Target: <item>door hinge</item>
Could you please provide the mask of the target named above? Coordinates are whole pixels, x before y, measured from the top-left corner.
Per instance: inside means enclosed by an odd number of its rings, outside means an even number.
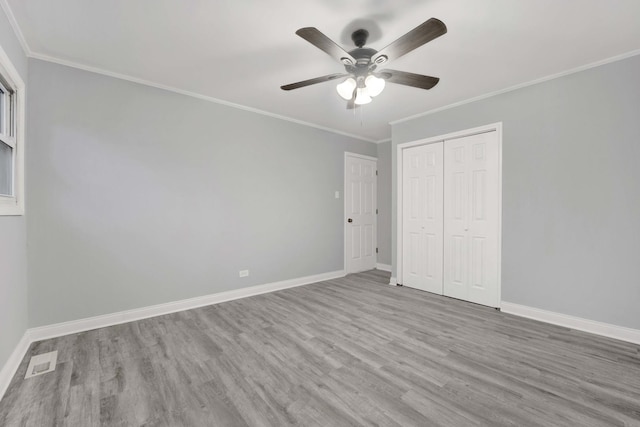
[[[378,170],[376,170],[376,176],[378,176]]]
[[[376,209],[376,214],[378,214],[378,209]]]
[[[376,253],[378,253],[378,248],[376,248]]]

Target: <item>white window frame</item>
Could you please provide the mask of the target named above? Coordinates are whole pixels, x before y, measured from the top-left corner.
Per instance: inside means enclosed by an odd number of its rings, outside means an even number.
[[[13,194],[10,196],[4,196],[0,195],[0,216],[13,215],[24,215],[24,201],[25,197],[24,180],[25,127],[25,84],[6,53],[0,45],[0,75],[5,83],[3,86],[10,86],[5,89],[12,91],[11,100],[12,105],[5,105],[5,111],[12,111],[12,120],[7,120],[7,125],[11,127],[10,131],[7,129],[5,134],[0,135],[2,142],[12,147],[14,156],[13,161]]]

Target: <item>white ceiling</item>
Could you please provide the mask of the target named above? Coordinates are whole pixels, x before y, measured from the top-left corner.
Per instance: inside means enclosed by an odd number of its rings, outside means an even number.
[[[23,36],[30,56],[68,62],[115,73],[279,115],[374,141],[389,139],[391,135],[389,122],[501,90],[640,49],[640,0],[240,0],[232,1],[196,0],[0,0],[7,3]],[[295,34],[297,28],[315,26],[347,50],[353,47],[349,34],[363,22],[372,35],[368,45],[378,50],[431,17],[440,18],[448,27],[447,34],[389,64],[390,68],[441,77],[440,83],[430,91],[389,84],[383,93],[361,109],[348,111],[335,91],[335,81],[287,92],[280,90],[281,85],[344,70],[340,64]]]

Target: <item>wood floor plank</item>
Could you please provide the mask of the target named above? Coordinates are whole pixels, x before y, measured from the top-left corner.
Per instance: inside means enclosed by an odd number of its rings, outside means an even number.
[[[39,342],[32,344],[0,405],[0,426],[375,426],[640,426],[640,346],[505,314],[489,308],[406,288],[388,286],[389,274],[375,270],[328,281]],[[57,371],[27,380],[23,379],[30,356],[54,350],[59,350]]]

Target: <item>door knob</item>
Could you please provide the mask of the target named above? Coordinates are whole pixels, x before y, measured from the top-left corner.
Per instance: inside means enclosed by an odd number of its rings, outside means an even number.
[[[348,223],[352,223],[353,221],[353,219],[352,218],[348,218]]]

